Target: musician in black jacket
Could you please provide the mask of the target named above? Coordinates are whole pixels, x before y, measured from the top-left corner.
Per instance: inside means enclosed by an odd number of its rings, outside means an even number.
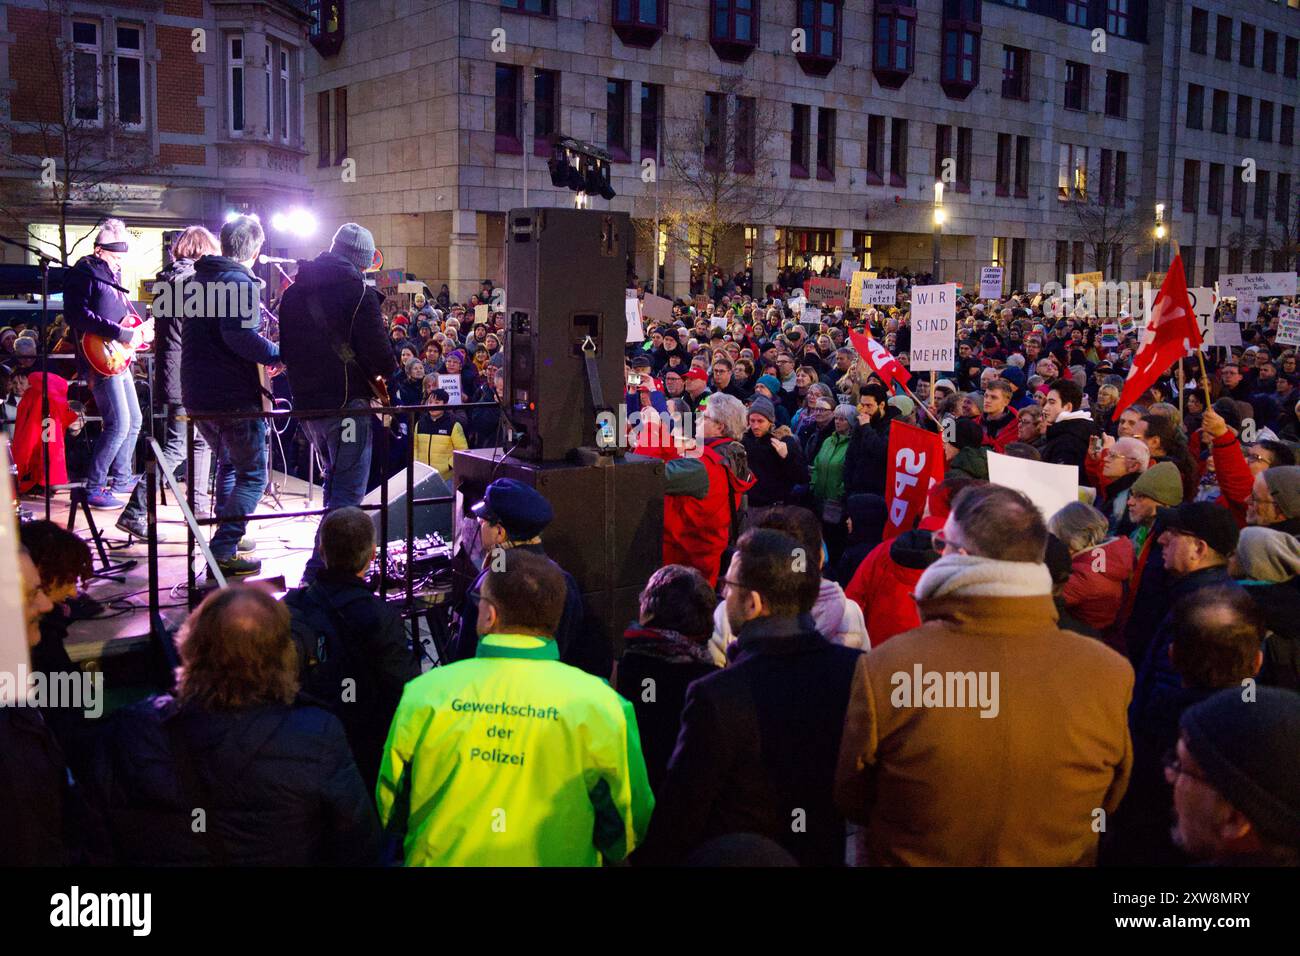
[[[370,383],[377,378],[386,381],[397,369],[380,308],[383,295],[364,282],[363,272],[371,267],[376,249],[372,234],[356,223],[345,223],[335,232],[330,250],[300,264],[294,283],[285,291],[280,310],[280,347],[297,409],[365,409],[373,396]],[[366,493],[371,459],[371,416],[367,414],[346,418],[301,420],[302,427],[326,463],[324,478],[324,506],[329,510],[358,505]],[[307,564],[302,583],[310,583],[323,566],[318,544]]]
[[[123,319],[134,313],[127,295],[115,287],[121,286],[120,264],[129,250],[130,237],[122,221],[108,218],[101,224],[91,255],[83,256],[65,276],[64,309],[66,321],[76,334],[76,350],[79,374],[87,379],[103,422],[101,432],[95,443],[85,485],[90,506],[99,509],[119,509],[125,504],[115,493],[132,493],[141,476],[133,473],[133,454],[143,420],[130,367],[109,377],[94,371],[86,361],[83,336],[89,333],[134,347],[144,343],[144,330],[122,326]]]

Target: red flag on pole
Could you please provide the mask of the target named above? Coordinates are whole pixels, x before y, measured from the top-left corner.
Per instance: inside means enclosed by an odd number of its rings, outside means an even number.
[[[943,480],[946,463],[942,438],[939,434],[895,420],[890,426],[889,457],[890,469],[886,484],[887,515],[882,539],[887,540],[905,531],[912,530],[923,515],[927,497],[932,484]]]
[[[906,385],[910,380],[910,373],[884,346],[868,333],[864,334],[849,329],[848,334],[851,342],[858,353],[892,391],[895,379]]]
[[[1119,401],[1113,415],[1114,421],[1173,365],[1190,352],[1200,347],[1202,340],[1188,292],[1180,254],[1173,261],[1153,305],[1143,341],[1135,355]]]

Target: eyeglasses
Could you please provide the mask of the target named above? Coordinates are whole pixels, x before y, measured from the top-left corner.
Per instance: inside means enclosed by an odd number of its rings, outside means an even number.
[[[947,538],[942,530],[932,533],[932,549],[942,554],[948,554],[950,548],[952,552],[966,554],[966,549],[955,542]]]
[[[742,583],[727,578],[723,578],[722,581],[724,588],[733,588],[739,590],[752,590]]]
[[[1172,784],[1180,776],[1185,776],[1209,786],[1213,786],[1207,778],[1201,774],[1193,772],[1186,767],[1178,756],[1175,748],[1170,748],[1165,754],[1162,761],[1167,780]]]
[[[1264,463],[1272,466],[1272,461],[1269,457],[1255,453],[1250,453],[1245,456],[1247,463]]]

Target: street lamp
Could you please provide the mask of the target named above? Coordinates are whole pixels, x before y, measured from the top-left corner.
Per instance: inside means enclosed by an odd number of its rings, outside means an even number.
[[[1164,221],[1165,203],[1156,203],[1155,208],[1155,226],[1153,232],[1155,240],[1153,244],[1153,261],[1152,272],[1158,272],[1158,255],[1160,247],[1167,234],[1167,230]]]
[[[940,282],[940,256],[942,227],[946,218],[943,202],[944,183],[938,180],[934,187],[935,195],[933,213],[932,266],[932,281],[936,283]]]

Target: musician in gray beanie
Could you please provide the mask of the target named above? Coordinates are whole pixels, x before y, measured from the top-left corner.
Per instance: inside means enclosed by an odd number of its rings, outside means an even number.
[[[364,273],[371,268],[374,262],[376,247],[372,233],[358,224],[349,222],[340,226],[333,236],[330,252],[346,259],[357,267],[359,272]]]

